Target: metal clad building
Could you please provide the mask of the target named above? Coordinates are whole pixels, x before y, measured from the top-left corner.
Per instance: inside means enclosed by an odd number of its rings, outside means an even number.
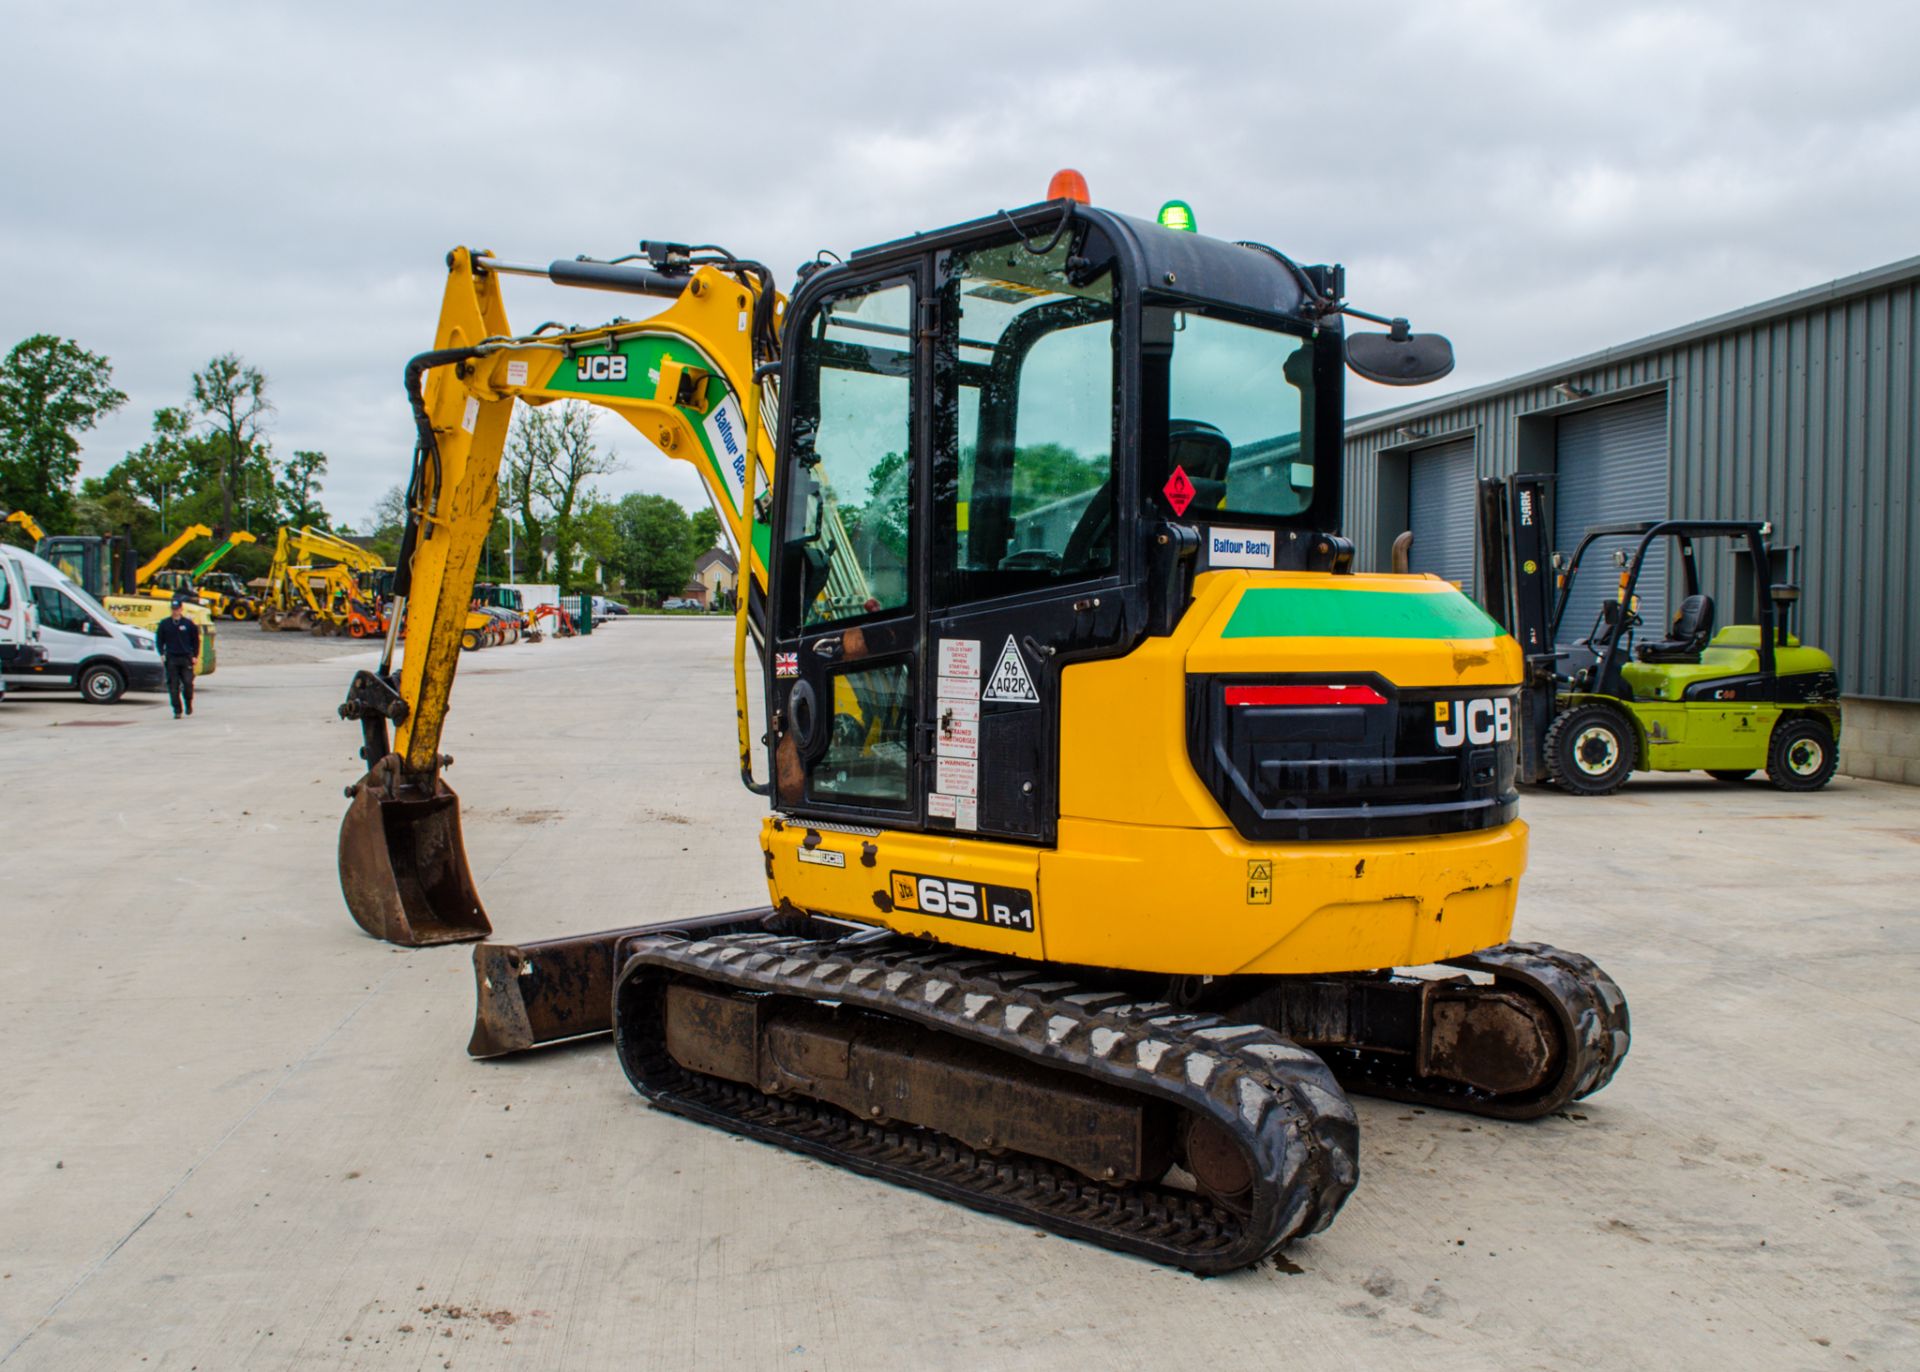
[[[1385,570],[1393,537],[1414,529],[1413,566],[1461,580],[1458,542],[1472,538],[1474,508],[1465,452],[1476,476],[1527,470],[1555,472],[1555,546],[1570,553],[1581,529],[1604,520],[1671,517],[1771,519],[1774,548],[1790,559],[1775,575],[1803,585],[1795,632],[1835,656],[1848,704],[1885,703],[1849,713],[1843,747],[1845,770],[1920,783],[1920,483],[1914,461],[1920,442],[1920,256],[1506,381],[1354,419],[1346,437],[1346,532],[1357,541],[1359,567]],[[1724,545],[1702,544],[1703,571],[1726,624],[1750,610]],[[1605,590],[1597,583],[1565,622],[1590,621]],[[1642,587],[1642,609],[1650,625],[1656,622],[1662,590]]]

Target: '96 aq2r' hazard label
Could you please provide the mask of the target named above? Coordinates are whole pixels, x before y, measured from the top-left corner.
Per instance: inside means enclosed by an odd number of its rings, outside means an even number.
[[[1031,933],[1037,930],[1033,896],[1026,890],[962,880],[894,871],[890,873],[894,909],[899,912],[918,913]]]

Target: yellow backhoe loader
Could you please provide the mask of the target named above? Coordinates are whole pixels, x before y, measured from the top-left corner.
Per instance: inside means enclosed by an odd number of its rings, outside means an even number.
[[[1428,576],[1358,574],[1339,528],[1344,372],[1413,385],[1451,369],[1451,345],[1346,304],[1340,267],[1299,265],[1281,252],[1090,207],[1075,173],[1045,203],[887,242],[805,270],[789,301],[764,267],[720,250],[646,241],[636,256],[529,267],[455,248],[434,345],[405,368],[418,433],[394,593],[413,625],[407,651],[355,676],[341,714],[360,723],[367,772],[351,788],[338,854],[348,909],[371,935],[410,946],[486,936],[491,928],[467,863],[440,740],[514,403],[581,399],[615,413],[702,477],[746,573],[733,639],[741,779],[772,802],[759,834],[769,893],[763,908],[477,950],[476,1056],[608,1031],[633,1086],[658,1108],[1046,1229],[1205,1273],[1241,1268],[1330,1223],[1358,1179],[1354,1091],[1505,1120],[1539,1118],[1607,1084],[1629,1047],[1628,1009],[1616,985],[1586,957],[1509,939],[1528,844],[1515,784],[1520,651],[1452,585]],[[649,319],[515,334],[501,296],[509,275],[670,300]],[[757,750],[748,720],[756,690],[768,724]],[[1387,332],[1347,334],[1342,316],[1376,319]]]

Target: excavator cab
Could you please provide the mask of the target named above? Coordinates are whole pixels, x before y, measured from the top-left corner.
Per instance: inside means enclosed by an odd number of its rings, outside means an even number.
[[[1299,267],[1272,251],[1200,238],[1106,211],[1041,206],[867,249],[808,278],[788,308],[772,582],[770,714],[782,723],[772,764],[777,808],[794,815],[1051,843],[1059,816],[1057,742],[1062,668],[1124,653],[1178,617],[1194,576],[1212,567],[1333,568],[1348,546],[1331,535],[1339,510],[1342,329],[1325,311],[1338,269]]]

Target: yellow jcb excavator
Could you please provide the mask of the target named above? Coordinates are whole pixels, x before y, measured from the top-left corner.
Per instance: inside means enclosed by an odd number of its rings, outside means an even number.
[[[733,639],[741,777],[772,800],[761,834],[768,905],[532,944],[478,946],[476,1056],[610,1030],[627,1077],[656,1107],[1050,1230],[1206,1273],[1243,1267],[1330,1223],[1358,1178],[1352,1090],[1503,1119],[1535,1119],[1607,1084],[1629,1046],[1628,1009],[1615,983],[1583,956],[1508,939],[1528,843],[1514,780],[1521,657],[1510,637],[1450,584],[1428,576],[1358,574],[1340,535],[1343,370],[1406,385],[1446,373],[1451,346],[1346,304],[1342,270],[1088,206],[1075,175],[1049,201],[885,243],[806,270],[788,301],[762,266],[716,249],[647,242],[636,257],[526,267],[454,249],[434,347],[405,368],[418,434],[395,590],[414,626],[406,654],[355,676],[341,714],[361,724],[367,773],[352,786],[338,853],[347,906],[369,934],[412,946],[488,935],[439,746],[513,403],[582,399],[618,414],[703,478],[747,574]],[[513,274],[672,301],[650,319],[514,334],[500,288]],[[745,645],[756,642],[768,782],[754,780]],[[1387,333],[1345,333],[1351,314],[1388,325]]]
[[[322,635],[344,633],[357,637],[385,635],[388,626],[373,582],[388,571],[377,554],[325,531],[306,527],[279,529],[270,569],[261,586],[260,622],[262,629],[304,631]]]

